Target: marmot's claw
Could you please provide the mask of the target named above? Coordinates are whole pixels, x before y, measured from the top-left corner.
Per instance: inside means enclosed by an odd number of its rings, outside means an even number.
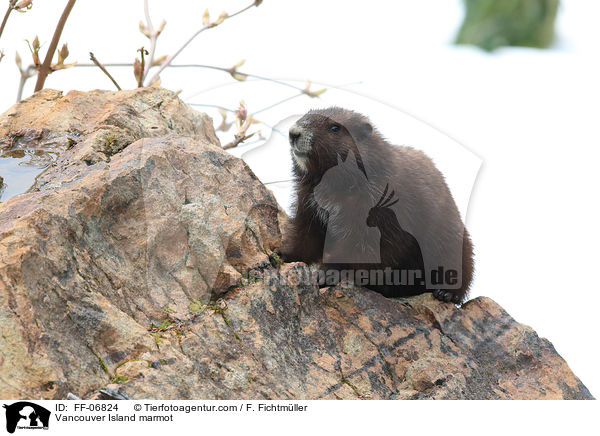
[[[444,302],[451,302],[457,304],[460,302],[460,297],[452,292],[438,289],[438,290],[433,291],[433,296],[437,299]]]

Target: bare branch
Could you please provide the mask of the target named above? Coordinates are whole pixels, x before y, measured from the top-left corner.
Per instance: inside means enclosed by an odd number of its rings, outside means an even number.
[[[150,67],[151,67],[154,56],[155,47],[156,41],[156,36],[157,36],[155,31],[150,17],[148,4],[148,0],[144,0],[144,10],[146,21],[147,28],[146,29],[148,33],[151,44],[150,53],[150,61],[147,66],[143,73],[142,80],[144,80],[147,74]]]
[[[45,58],[43,63],[40,68],[34,92],[41,90],[43,88],[46,78],[51,71],[51,62],[58,45],[59,39],[67,19],[74,5],[76,0],[69,0],[59,20]]]
[[[18,0],[13,0],[9,2],[9,5],[2,22],[0,25],[0,38],[2,34],[9,16]]]
[[[238,145],[253,136],[256,132],[252,133],[248,135],[242,134],[237,134],[235,135],[234,140],[227,144],[222,147],[225,150],[237,147]]]
[[[120,92],[121,88],[115,80],[106,69],[96,58],[92,52],[90,52],[90,58],[94,64],[100,68],[108,77],[113,83]]]
[[[20,79],[17,93],[17,97],[16,101],[18,102],[22,100],[22,95],[24,87],[28,79],[35,75],[37,73],[37,69],[35,65],[32,64],[27,67],[28,68],[22,69],[19,66],[20,74]]]
[[[291,182],[295,179],[286,179],[282,180],[277,180],[269,182],[263,182],[264,185],[268,185],[272,184],[281,183]]]
[[[214,22],[205,24],[195,33],[173,54],[168,57],[160,66],[158,70],[151,78],[146,84],[150,85],[155,82],[160,74],[166,67],[170,65],[174,58],[178,56],[187,46],[194,39],[201,33],[222,23],[228,19],[236,16],[255,6],[259,6],[262,2],[262,0],[256,0],[246,7],[230,15],[224,13]]]
[[[245,76],[259,80],[269,82],[294,89],[302,93],[306,93],[306,88],[302,88],[294,85],[287,82],[258,75],[239,71],[236,69],[200,64],[171,64],[168,68],[199,68],[210,69],[225,72],[231,75],[233,73]],[[134,64],[128,63],[105,63],[104,67],[130,67]],[[90,67],[95,66],[92,64],[78,63],[75,67]]]
[[[188,105],[192,106],[205,107],[214,108],[220,110],[222,110],[226,112],[235,113],[237,112],[237,110],[231,109],[218,105],[212,104],[192,103],[188,103]]]
[[[140,28],[146,37],[148,37],[150,41],[149,59],[143,72],[142,83],[146,78],[150,69],[155,63],[155,54],[157,39],[160,34],[164,28],[166,22],[163,20],[158,29],[154,28],[150,17],[148,5],[148,0],[144,0],[144,10],[146,21],[146,26],[140,21]]]
[[[242,13],[251,8],[254,6],[259,7],[263,0],[255,0],[254,2],[246,7],[235,13],[227,16],[226,18],[231,18]]]
[[[104,67],[131,67],[134,65],[131,63],[103,63]],[[92,63],[78,63],[74,66],[77,67],[96,67],[96,65]]]
[[[299,93],[285,98],[251,113],[249,116],[253,117],[257,114],[268,110],[273,108],[304,95],[314,98],[321,94],[326,90],[324,89],[317,91],[306,91],[310,88],[304,88]],[[233,110],[222,106],[210,104],[194,103],[187,103],[192,106],[209,107],[214,108],[228,112],[233,113],[237,112],[237,110]]]
[[[283,86],[291,88],[296,90],[302,92],[304,89],[283,81],[278,80],[259,75],[242,72],[233,67],[229,68],[220,67],[208,65],[200,64],[173,64],[169,67],[176,68],[187,68],[192,67],[208,69],[216,70],[225,72],[231,75],[236,74],[259,80],[265,81],[277,84]]]
[[[278,80],[258,75],[238,71],[231,68],[227,68],[215,66],[200,64],[171,64],[168,68],[200,68],[216,70],[232,74],[232,71],[237,74],[245,76],[259,80],[266,81],[287,87],[294,89],[301,92],[305,90],[304,89],[283,81]],[[121,63],[115,63],[111,64],[105,64],[105,66],[110,67],[123,67],[130,66],[133,64]],[[92,65],[86,64],[79,64],[76,66],[90,66]]]

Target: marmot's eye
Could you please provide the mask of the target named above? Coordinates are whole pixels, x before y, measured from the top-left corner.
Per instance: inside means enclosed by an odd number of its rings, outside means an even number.
[[[330,131],[336,133],[334,132],[339,132],[340,130],[340,126],[338,125],[331,125],[329,128]]]

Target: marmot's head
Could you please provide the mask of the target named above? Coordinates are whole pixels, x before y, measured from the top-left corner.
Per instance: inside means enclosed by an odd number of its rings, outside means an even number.
[[[337,164],[340,157],[344,160],[348,157],[348,152],[352,150],[357,161],[362,166],[361,150],[366,150],[366,147],[359,147],[358,144],[366,144],[375,134],[372,126],[366,117],[356,112],[336,107],[332,107],[327,109],[311,110],[296,122],[289,130],[289,137],[294,165],[294,171],[299,177],[308,175],[319,178],[326,171]]]

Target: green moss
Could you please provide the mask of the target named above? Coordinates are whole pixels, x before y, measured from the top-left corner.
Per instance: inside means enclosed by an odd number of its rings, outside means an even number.
[[[173,323],[171,320],[167,319],[164,320],[163,320],[159,326],[155,326],[155,329],[161,332],[167,331],[173,324]]]
[[[118,135],[113,134],[110,134],[106,135],[105,139],[108,146],[112,147],[115,142],[116,142],[117,136]]]
[[[234,331],[229,321],[229,320],[224,313],[221,313],[222,318],[225,323],[229,328],[237,340],[241,341],[241,337]]]
[[[160,351],[160,346],[159,344],[163,342],[162,334],[158,332],[157,332],[152,335],[156,346],[158,351]]]
[[[163,340],[162,334],[172,329],[176,328],[176,327],[173,321],[169,319],[165,319],[158,326],[153,323],[150,328],[150,332],[154,340],[158,350],[160,350],[159,344],[164,341]]]
[[[195,313],[200,311],[204,307],[201,302],[197,300],[193,300],[191,304],[188,306],[188,310],[192,313]]]
[[[341,380],[340,384],[345,384],[351,388],[354,392],[357,397],[362,398],[363,398],[363,396],[355,385],[354,385],[344,376],[342,371],[340,367]]]
[[[129,362],[137,361],[139,359],[127,359],[116,365],[115,370],[115,374],[117,370],[124,365]]]
[[[198,312],[202,310],[211,310],[215,313],[218,313],[222,314],[227,308],[227,304],[223,300],[219,300],[213,303],[206,304],[202,304],[199,300],[192,300],[192,303],[188,306],[188,310],[193,313]]]
[[[88,347],[88,348],[97,359],[102,369],[110,376],[111,376],[111,373],[107,365],[98,353],[93,349],[89,346]]]
[[[198,312],[201,310],[211,310],[215,314],[220,314],[224,322],[229,328],[236,339],[241,341],[241,337],[234,331],[228,318],[225,313],[228,308],[227,303],[223,299],[219,299],[213,303],[203,305],[199,301],[195,300],[190,304],[189,309],[192,313]]]
[[[120,376],[116,374],[117,370],[126,363],[136,359],[129,359],[122,362],[116,365],[114,372],[111,372],[108,366],[97,352],[89,346],[87,347],[96,358],[97,358],[100,365],[104,372],[109,376],[109,380],[113,383],[121,384],[127,382],[128,378],[124,376]],[[97,372],[94,370],[95,374]]]
[[[122,384],[128,381],[128,378],[124,376],[114,376],[110,379],[112,383]]]
[[[269,260],[271,264],[274,268],[279,269],[284,263],[283,259],[279,256],[279,254],[275,252],[271,252],[269,255]]]

